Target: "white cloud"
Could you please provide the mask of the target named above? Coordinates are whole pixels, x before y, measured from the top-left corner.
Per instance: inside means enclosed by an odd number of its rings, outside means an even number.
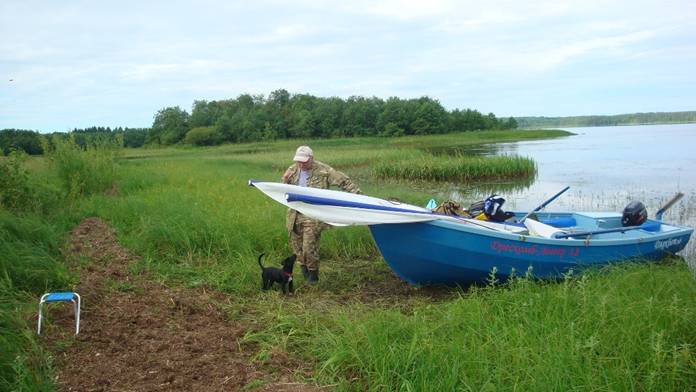
[[[190,61],[184,61],[177,63],[147,64],[131,64],[127,66],[125,70],[121,72],[121,78],[128,80],[136,80],[141,81],[176,75],[183,77],[187,77],[195,73],[215,71],[230,66],[229,64],[224,64],[218,61],[204,60],[194,60]]]
[[[642,96],[631,90],[632,99],[650,102],[672,90],[696,84],[696,77],[690,70],[695,57],[696,27],[692,22],[696,3],[681,1],[653,2],[645,0],[625,1],[588,0],[519,2],[515,0],[471,1],[380,1],[358,0],[350,2],[315,0],[239,2],[204,0],[198,3],[147,2],[77,2],[64,4],[26,1],[22,2],[0,2],[0,75],[11,75],[17,82],[10,91],[12,99],[4,99],[0,128],[52,122],[54,117],[35,109],[50,101],[67,121],[110,107],[130,107],[109,120],[110,125],[133,124],[134,118],[151,120],[152,114],[137,111],[173,105],[189,108],[194,99],[221,99],[234,97],[243,92],[266,94],[278,88],[321,95],[433,96],[452,107],[472,107],[487,111],[515,113],[552,111],[561,105],[558,97],[527,99],[530,87],[551,94],[556,85],[574,93],[565,107],[582,106],[582,100],[594,100],[598,97],[581,93],[591,84],[611,88],[619,94],[631,82],[647,75],[658,80],[653,91]],[[608,108],[617,103],[608,98],[604,105]]]
[[[364,10],[369,13],[381,16],[403,20],[407,20],[444,15],[454,8],[454,2],[446,0],[430,0],[426,1],[414,0],[383,0],[381,1],[367,1],[361,4]]]
[[[506,59],[509,64],[516,67],[523,67],[532,71],[544,72],[561,66],[569,61],[588,55],[599,55],[599,57],[605,57],[615,55],[622,55],[626,52],[630,53],[630,45],[642,42],[655,36],[658,32],[649,30],[647,31],[639,31],[619,35],[593,38],[585,40],[579,40],[567,43],[560,43],[556,46],[550,47],[536,47],[535,50],[516,53]]]

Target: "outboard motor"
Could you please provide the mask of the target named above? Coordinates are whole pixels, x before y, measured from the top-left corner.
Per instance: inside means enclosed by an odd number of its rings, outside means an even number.
[[[622,218],[622,224],[624,227],[629,226],[638,226],[643,224],[647,219],[647,211],[643,203],[638,201],[632,201],[624,208]]]

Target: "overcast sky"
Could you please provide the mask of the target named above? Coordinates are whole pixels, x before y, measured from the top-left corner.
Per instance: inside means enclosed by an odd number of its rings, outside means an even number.
[[[95,125],[148,127],[159,108],[177,105],[190,112],[193,101],[235,98],[241,93],[266,94],[280,87],[294,93],[346,97],[351,95],[411,98],[425,95],[438,99],[447,109],[470,108],[500,116],[612,114],[636,112],[696,110],[696,1],[563,1],[559,0],[527,1],[332,1],[304,0],[280,1],[29,1],[1,0],[0,11],[0,127],[60,131]]]

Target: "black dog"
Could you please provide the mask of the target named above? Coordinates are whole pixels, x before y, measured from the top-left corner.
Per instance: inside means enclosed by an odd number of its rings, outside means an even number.
[[[293,279],[292,275],[295,261],[296,261],[296,255],[290,256],[283,260],[281,269],[273,267],[264,267],[261,262],[262,257],[266,254],[263,253],[258,256],[258,262],[262,270],[262,289],[267,290],[271,288],[274,283],[280,283],[283,291],[283,293],[293,292]]]

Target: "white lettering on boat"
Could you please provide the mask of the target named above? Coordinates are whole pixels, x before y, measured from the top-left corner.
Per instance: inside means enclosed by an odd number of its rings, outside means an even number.
[[[670,238],[672,239],[660,240],[655,242],[654,248],[658,250],[664,250],[676,245],[680,245],[683,239],[679,238]]]

